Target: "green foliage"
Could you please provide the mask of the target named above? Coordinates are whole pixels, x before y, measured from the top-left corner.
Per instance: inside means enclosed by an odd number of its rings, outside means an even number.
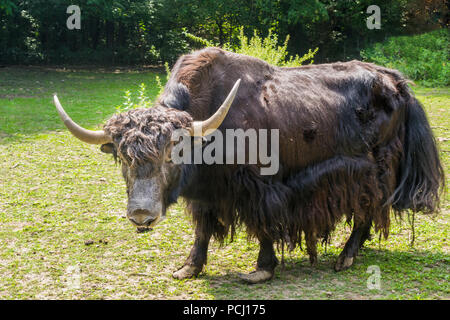
[[[116,106],[116,113],[121,113],[132,109],[139,108],[148,108],[152,107],[153,103],[149,97],[147,91],[145,83],[140,83],[137,96],[137,101],[133,101],[133,95],[130,90],[126,90],[123,97],[125,101],[120,105]],[[156,87],[159,89],[157,97],[162,94],[164,89],[164,85],[159,75],[155,75]],[[169,65],[167,62],[164,64],[166,73],[165,78],[166,78],[164,82],[169,78],[171,73]]]
[[[195,36],[195,35],[184,30],[184,35],[192,42],[193,42],[195,47],[213,47],[218,45],[212,41],[205,39],[199,36]]]
[[[408,36],[392,37],[383,42],[378,43],[362,51],[361,54],[364,59],[388,67],[398,69],[411,79],[415,81],[419,81],[424,85],[428,86],[441,85],[450,85],[449,44],[449,35],[447,30],[443,29],[415,36]]]
[[[279,36],[274,32],[273,28],[269,30],[266,37],[261,37],[255,29],[253,32],[253,36],[250,38],[245,35],[244,31],[244,27],[240,27],[238,36],[236,37],[237,43],[228,42],[223,45],[223,49],[233,52],[259,58],[273,65],[284,67],[294,67],[302,65],[306,61],[310,60],[311,65],[314,61],[313,58],[319,49],[317,47],[313,52],[310,48],[308,52],[301,57],[298,55],[290,56],[288,50],[289,35],[288,34],[280,47],[279,42]],[[208,47],[219,46],[219,44],[214,42],[192,34],[188,32],[185,32],[186,37],[195,44],[196,47]]]
[[[121,105],[116,106],[116,113],[120,113],[128,111],[132,109],[139,108],[148,108],[152,106],[152,100],[147,96],[146,87],[145,83],[141,83],[138,90],[137,101],[133,101],[132,94],[130,90],[126,90],[124,97],[123,95],[124,101]],[[159,76],[156,76],[156,80],[159,86],[160,82]]]
[[[279,0],[134,0],[78,0],[74,3],[70,0],[0,0],[0,64],[48,63],[53,64],[69,63],[74,64],[160,64],[165,61],[172,63],[182,54],[198,47],[212,44],[223,47],[227,42],[237,46],[241,26],[245,26],[244,34],[251,38],[255,29],[263,39],[271,32],[284,39],[290,34],[290,40],[286,50],[292,55],[307,52],[309,48],[320,47],[320,52],[314,56],[315,60],[322,62],[360,58],[360,50],[389,36],[421,32],[445,25],[446,6],[442,0]],[[368,5],[377,5],[381,7],[382,29],[370,31],[366,26]],[[66,10],[73,3],[81,8],[81,30],[68,30],[66,26],[67,15]]]
[[[157,85],[159,89],[159,93],[158,96],[162,94],[164,90],[164,85],[159,76],[157,75],[156,77]],[[166,74],[165,76],[166,78],[166,82],[170,77],[171,73],[169,65],[168,61],[167,63],[166,61],[164,65]]]
[[[2,0],[2,2],[0,2],[0,11],[3,11],[7,15],[11,15],[13,11],[13,9],[16,9],[17,7],[12,0]]]
[[[66,21],[69,16],[66,12],[67,7],[74,2],[70,0],[22,0],[13,5],[9,0],[0,5],[0,63],[53,63],[128,64],[159,64],[165,61],[173,61],[182,53],[188,50],[186,41],[179,27],[172,25],[168,26],[165,15],[166,9],[166,1],[160,1],[138,0],[134,1],[122,0],[109,1],[99,0],[80,0],[75,3],[81,10],[81,30],[69,30],[66,25]]]
[[[239,37],[238,36],[239,43],[237,46],[233,46],[229,43],[225,45],[225,49],[238,53],[259,58],[273,65],[284,67],[294,67],[302,65],[305,61],[310,60],[310,64],[314,62],[312,59],[319,49],[317,48],[313,51],[309,50],[306,54],[301,57],[297,55],[293,56],[289,56],[288,49],[289,35],[287,35],[284,42],[280,47],[278,40],[278,35],[271,30],[270,29],[267,37],[261,38],[255,29],[253,36],[250,39],[244,35],[243,27],[241,27]]]

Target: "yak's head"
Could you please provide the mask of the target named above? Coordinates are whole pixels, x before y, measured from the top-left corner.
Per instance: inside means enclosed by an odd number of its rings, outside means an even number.
[[[105,123],[103,130],[97,131],[86,130],[73,122],[64,110],[55,94],[54,102],[61,119],[72,134],[83,142],[101,145],[101,151],[112,154],[121,163],[123,176],[126,182],[128,198],[127,217],[140,230],[152,227],[164,218],[167,206],[176,201],[181,171],[179,164],[172,163],[171,154],[173,147],[172,135],[176,130],[185,129],[186,135],[197,136],[203,136],[210,133],[218,128],[224,119],[235,97],[240,81],[238,80],[220,108],[210,118],[203,121],[194,121],[188,113],[175,109],[159,106],[147,109],[136,109],[123,113],[115,115]]]

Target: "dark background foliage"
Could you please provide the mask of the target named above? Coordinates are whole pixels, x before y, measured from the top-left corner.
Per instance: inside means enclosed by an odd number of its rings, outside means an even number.
[[[167,61],[171,63],[181,54],[195,47],[186,36],[186,32],[213,42],[221,46],[227,43],[236,44],[240,26],[244,26],[245,35],[252,35],[255,29],[264,37],[270,30],[279,35],[280,42],[290,35],[288,50],[291,55],[302,54],[310,48],[320,47],[314,61],[323,62],[359,58],[361,50],[390,36],[416,34],[448,26],[448,8],[443,0],[253,0],[76,0],[1,0],[0,5],[0,64],[59,64],[63,63],[78,64],[160,64]],[[71,3],[81,7],[81,30],[69,30],[66,26],[67,15],[66,10]],[[370,30],[366,27],[367,7],[374,4],[381,7],[381,29]]]

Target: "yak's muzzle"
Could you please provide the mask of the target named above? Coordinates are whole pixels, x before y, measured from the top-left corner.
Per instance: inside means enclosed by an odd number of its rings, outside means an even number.
[[[154,214],[149,211],[150,210],[142,209],[137,209],[132,212],[127,214],[128,218],[134,225],[139,226],[143,226],[147,227],[152,225],[159,218],[160,214],[158,213]]]

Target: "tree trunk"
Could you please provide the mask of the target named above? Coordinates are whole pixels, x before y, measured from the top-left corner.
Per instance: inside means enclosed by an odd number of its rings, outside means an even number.
[[[106,40],[107,48],[109,49],[113,49],[114,47],[114,23],[115,22],[107,20],[109,21],[106,21]]]
[[[91,24],[92,40],[92,47],[95,51],[97,49],[99,41],[100,23],[99,19],[95,17]]]
[[[223,24],[222,20],[218,19],[220,20],[216,20],[216,23],[218,27],[219,35],[219,46],[222,47],[224,42],[223,36],[224,38],[223,29]]]

